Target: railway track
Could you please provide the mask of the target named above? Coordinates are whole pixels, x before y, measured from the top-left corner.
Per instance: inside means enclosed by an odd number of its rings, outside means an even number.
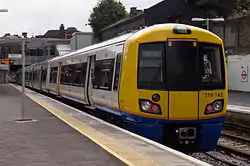
[[[218,152],[206,152],[205,154],[210,157],[214,160],[215,160],[215,164],[210,163],[210,164],[215,165],[221,165],[219,166],[223,165],[228,166],[226,165],[231,166],[236,166],[243,165],[239,163],[241,163],[241,161],[236,161],[231,159],[233,158],[228,159],[228,157],[224,157],[226,156],[222,153],[224,152],[220,152],[216,151]]]
[[[234,148],[229,146],[225,146],[224,144],[218,144],[216,150],[211,152],[206,152],[205,154],[213,159],[214,160],[209,160],[213,162],[208,162],[213,165],[218,165],[238,166],[249,166],[250,164],[250,154],[242,151],[240,151]]]
[[[214,151],[208,152],[201,154],[201,153],[197,155],[193,156],[195,157],[210,164],[218,166],[250,166],[250,128],[246,126],[242,126],[237,124],[227,123],[225,123],[223,127],[224,129],[218,142],[217,147]]]
[[[223,123],[223,128],[226,130],[231,130],[229,129],[234,130],[239,130],[243,132],[249,133],[250,136],[250,127],[248,126],[243,125],[241,124],[237,124],[226,121],[227,122]]]

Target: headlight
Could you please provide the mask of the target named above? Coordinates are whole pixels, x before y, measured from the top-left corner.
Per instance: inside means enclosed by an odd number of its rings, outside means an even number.
[[[222,101],[216,101],[213,103],[213,107],[215,111],[221,111],[223,106],[223,105]]]
[[[159,105],[154,103],[149,100],[144,99],[140,99],[139,102],[140,110],[143,112],[155,114],[162,114],[161,109]]]
[[[143,111],[149,111],[151,108],[151,103],[148,101],[142,101],[141,103],[141,107]]]
[[[223,109],[224,104],[224,100],[217,100],[212,103],[207,105],[205,109],[205,115],[210,114],[218,113],[222,111]]]

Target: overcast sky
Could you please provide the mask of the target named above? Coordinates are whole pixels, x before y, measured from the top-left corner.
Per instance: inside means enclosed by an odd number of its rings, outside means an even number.
[[[44,34],[47,30],[52,29],[58,29],[62,23],[67,27],[75,27],[81,31],[91,31],[91,27],[86,27],[85,24],[88,23],[88,18],[91,10],[96,4],[98,0],[0,0],[0,9],[7,9],[10,11],[7,13],[0,13],[0,36],[2,36],[6,33],[16,34],[20,34],[24,31],[28,32],[28,36],[35,35]],[[121,0],[126,7],[127,11],[129,12],[130,7],[136,6],[140,9],[144,9],[149,7],[163,0]]]

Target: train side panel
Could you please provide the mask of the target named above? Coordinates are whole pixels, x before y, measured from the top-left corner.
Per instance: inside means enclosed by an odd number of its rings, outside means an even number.
[[[118,101],[118,91],[119,71],[120,59],[118,59],[122,56],[123,44],[119,44],[117,45],[113,45],[97,51],[96,53],[95,68],[95,78],[93,86],[93,101],[97,108],[103,109],[108,112],[115,115],[120,116],[119,106]]]

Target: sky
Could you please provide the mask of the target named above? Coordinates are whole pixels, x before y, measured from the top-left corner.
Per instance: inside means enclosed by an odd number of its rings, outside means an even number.
[[[40,35],[44,34],[47,30],[54,29],[59,29],[59,27],[62,23],[66,27],[75,27],[81,31],[87,32],[91,31],[91,27],[84,25],[88,23],[89,16],[93,7],[97,4],[98,0],[0,0],[0,9],[8,9],[8,13],[0,13],[0,36],[2,36],[6,33],[16,34],[20,35],[24,32],[28,32],[28,36],[30,37],[33,35]],[[125,6],[128,13],[131,7],[136,7],[139,9],[145,9],[163,0],[120,0]]]

